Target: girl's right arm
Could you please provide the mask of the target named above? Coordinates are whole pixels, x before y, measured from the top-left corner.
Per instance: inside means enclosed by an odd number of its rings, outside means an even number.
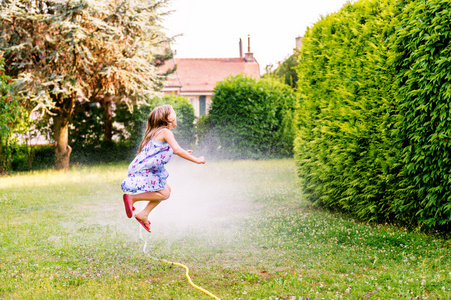
[[[191,150],[187,151],[181,148],[175,139],[174,135],[171,130],[163,130],[163,132],[161,133],[166,141],[170,146],[173,149],[173,153],[183,158],[196,163],[199,164],[205,164],[205,158],[202,156],[197,158],[190,154],[193,152]]]

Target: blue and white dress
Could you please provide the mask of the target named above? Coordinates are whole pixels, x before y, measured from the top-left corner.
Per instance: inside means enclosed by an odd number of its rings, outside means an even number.
[[[142,192],[150,192],[162,190],[165,187],[169,174],[165,168],[165,164],[168,163],[172,156],[173,150],[167,142],[159,142],[154,138],[165,129],[161,129],[149,143],[145,145],[141,152],[135,157],[129,166],[128,171],[128,177],[122,182],[121,187],[124,192],[129,192],[133,193]]]

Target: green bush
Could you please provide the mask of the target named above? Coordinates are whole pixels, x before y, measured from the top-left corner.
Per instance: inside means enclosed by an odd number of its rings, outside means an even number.
[[[19,132],[27,128],[26,120],[28,115],[21,103],[20,99],[9,94],[11,88],[13,87],[14,83],[11,77],[5,74],[3,57],[0,57],[0,174],[8,172],[11,169],[12,149],[14,147],[13,134]]]
[[[393,80],[393,72],[386,62],[388,50],[385,42],[394,29],[396,7],[388,0],[362,0],[352,4],[348,3],[338,12],[323,18],[307,31],[303,39],[298,70],[299,80],[298,84],[299,98],[297,113],[298,130],[295,145],[295,157],[304,192],[310,201],[329,208],[350,213],[364,220],[373,221],[380,221],[389,219],[393,216],[392,209],[397,170],[397,149],[390,135],[390,128],[394,107],[394,93],[390,84]]]
[[[216,85],[212,103],[209,114],[213,137],[209,140],[220,143],[210,147],[219,149],[223,156],[233,158],[259,158],[288,156],[292,155],[294,132],[292,119],[295,102],[295,95],[290,87],[276,80],[264,79],[258,80],[240,75],[230,77]]]
[[[10,171],[25,171],[45,169],[54,167],[54,146],[31,146],[24,144],[18,144],[16,139],[15,141],[11,142],[9,146]]]
[[[15,143],[15,144],[10,145],[11,159],[11,169],[15,171],[27,171],[32,169],[32,157],[30,151],[29,147],[27,147],[24,145],[19,145]]]
[[[395,54],[393,62],[399,75],[396,82],[399,94],[397,100],[397,105],[400,111],[400,118],[396,126],[396,137],[402,146],[403,180],[396,202],[397,212],[400,218],[417,226],[447,230],[451,229],[451,122],[451,31],[450,22],[451,2],[441,0],[415,1],[400,1],[400,5],[407,3],[400,17],[401,21],[393,38],[393,49]]]
[[[53,146],[37,146],[32,148],[32,156],[33,161],[32,165],[32,169],[44,169],[53,168],[54,166],[55,156],[54,151],[55,151]]]

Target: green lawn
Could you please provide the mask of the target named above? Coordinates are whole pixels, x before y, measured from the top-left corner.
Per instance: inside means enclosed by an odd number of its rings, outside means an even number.
[[[294,160],[240,161],[209,162],[204,166],[173,159],[168,167],[173,196],[151,212],[152,234],[145,233],[135,220],[127,218],[124,211],[120,183],[127,171],[127,164],[75,167],[69,172],[42,171],[0,177],[0,298],[7,299],[212,299],[189,285],[182,268],[162,263],[159,258],[188,265],[193,282],[222,299],[391,299],[451,299],[451,270],[450,241],[387,226],[371,226],[313,208],[303,198],[297,187]]]

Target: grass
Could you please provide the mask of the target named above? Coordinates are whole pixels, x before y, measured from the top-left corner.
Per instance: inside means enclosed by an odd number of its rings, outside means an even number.
[[[175,159],[168,166],[172,196],[151,212],[152,234],[145,233],[135,220],[126,218],[119,185],[126,173],[127,164],[106,165],[90,167],[77,166],[68,172],[43,171],[0,177],[0,299],[210,299],[188,284],[182,268],[162,263],[157,259],[165,259],[188,265],[193,282],[223,299],[451,299],[451,272],[450,241],[385,225],[372,226],[356,222],[349,218],[315,209],[306,202],[297,188],[294,161],[286,160],[210,162],[201,167]]]

